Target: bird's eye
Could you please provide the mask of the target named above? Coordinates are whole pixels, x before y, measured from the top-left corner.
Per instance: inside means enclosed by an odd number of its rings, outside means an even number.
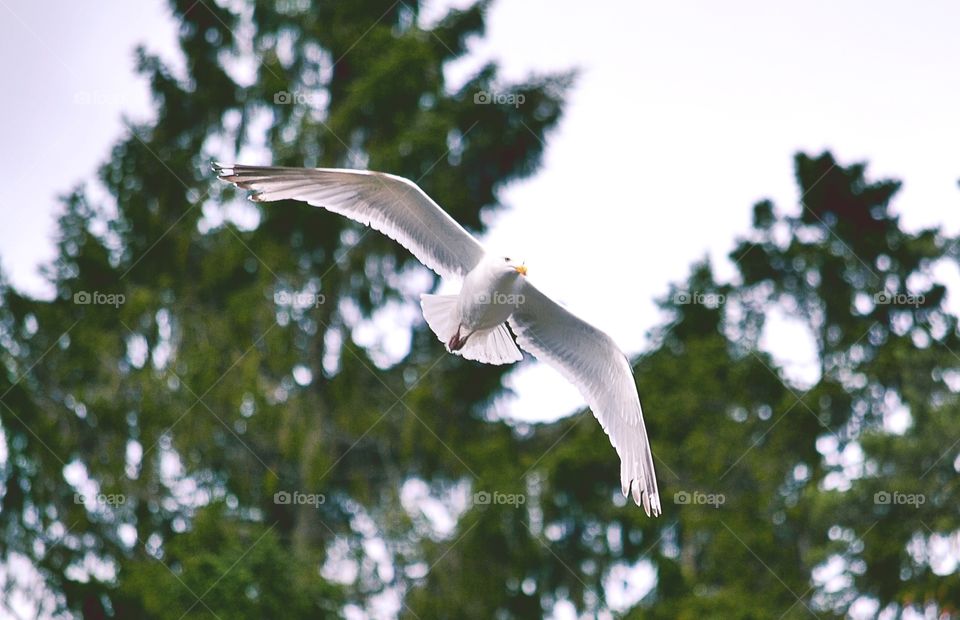
[[[506,262],[510,262],[510,258],[506,257],[504,257],[504,261]]]

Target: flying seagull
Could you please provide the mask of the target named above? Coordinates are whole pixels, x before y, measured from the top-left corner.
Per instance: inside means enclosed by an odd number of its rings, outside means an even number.
[[[649,515],[659,516],[661,507],[651,450],[644,424],[640,402],[628,360],[608,335],[578,318],[539,291],[528,279],[526,267],[507,257],[487,254],[482,245],[414,183],[396,175],[362,170],[213,165],[220,179],[252,192],[251,199],[258,203],[290,199],[321,207],[380,231],[409,250],[419,261],[443,278],[463,281],[458,295],[422,294],[421,307],[427,324],[450,352],[487,364],[507,364],[523,359],[518,346],[554,368],[579,389],[621,458],[621,490]],[[507,324],[516,336],[515,343]]]

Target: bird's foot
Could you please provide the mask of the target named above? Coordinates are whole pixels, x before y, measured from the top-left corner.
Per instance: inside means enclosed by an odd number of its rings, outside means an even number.
[[[469,333],[465,336],[461,338],[460,334],[460,330],[459,326],[457,331],[451,338],[448,343],[448,348],[452,351],[458,351],[463,348],[471,334]]]

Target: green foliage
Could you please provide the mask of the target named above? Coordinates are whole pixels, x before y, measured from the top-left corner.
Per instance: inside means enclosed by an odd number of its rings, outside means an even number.
[[[317,576],[310,563],[290,554],[271,527],[235,518],[223,504],[215,504],[198,512],[189,532],[171,538],[161,557],[130,562],[124,570],[119,592],[114,602],[117,615],[124,617],[180,618],[217,616],[234,618],[339,617],[339,606],[343,603],[340,591]]]
[[[591,615],[615,604],[611,595],[625,567],[648,567],[655,576],[644,598],[624,604],[627,617],[697,618],[840,617],[861,597],[900,614],[910,607],[949,617],[960,604],[956,565],[933,556],[958,530],[957,324],[943,306],[945,288],[931,275],[938,260],[956,264],[955,247],[937,230],[905,232],[889,206],[900,184],[869,179],[864,165],[841,166],[827,153],[795,160],[802,207],[783,211],[767,200],[754,207],[754,225],[731,253],[739,276],[721,284],[704,262],[662,304],[669,317],[635,367],[665,502],[663,518],[651,520],[619,496],[617,458],[589,412],[551,424],[513,426],[488,419],[507,368],[477,365],[448,355],[419,321],[403,359],[390,359],[377,344],[360,346],[357,328],[407,306],[436,281],[395,243],[326,212],[291,203],[252,208],[209,173],[209,162],[261,144],[279,165],[365,166],[412,177],[469,229],[482,229],[481,213],[498,208],[497,189],[536,170],[546,134],[556,125],[572,75],[549,75],[505,85],[490,63],[454,90],[444,79],[444,66],[467,53],[467,40],[483,34],[485,2],[451,12],[429,29],[418,24],[416,4],[368,0],[344,3],[256,2],[238,13],[211,2],[173,1],[187,73],[179,75],[142,49],[137,64],[152,86],[158,115],[117,144],[99,176],[114,204],[91,204],[83,187],[65,198],[56,260],[48,271],[57,299],[35,301],[0,282],[0,440],[0,533],[4,558],[26,557],[37,567],[61,610],[82,617],[338,617],[348,608],[370,614],[400,599],[399,616],[522,619],[546,615],[562,600]],[[802,320],[816,341],[821,375],[801,390],[757,344],[774,308]],[[525,95],[521,106],[474,104],[479,90]],[[910,414],[906,430],[892,432],[888,418],[901,404]],[[255,76],[241,80],[233,66],[255,56]],[[222,218],[234,209],[252,209],[253,225]],[[114,295],[115,304],[77,302],[75,294]],[[474,493],[497,493],[523,502],[475,502]],[[286,492],[309,495],[314,505],[280,501]],[[696,303],[677,303],[677,295],[693,293]],[[839,575],[824,582],[825,566]]]

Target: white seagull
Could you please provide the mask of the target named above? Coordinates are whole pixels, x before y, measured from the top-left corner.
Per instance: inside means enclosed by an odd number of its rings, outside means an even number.
[[[214,164],[214,168],[221,179],[254,192],[250,198],[258,203],[290,199],[321,207],[380,231],[409,250],[419,261],[445,279],[460,279],[463,285],[458,295],[422,294],[421,305],[426,322],[448,351],[482,363],[503,364],[522,360],[519,346],[556,369],[582,393],[621,459],[621,485],[624,496],[632,498],[648,515],[659,516],[661,507],[651,450],[644,424],[639,397],[628,360],[608,335],[578,318],[539,291],[527,278],[527,267],[506,257],[487,254],[480,243],[409,179],[385,173],[345,169],[316,169]],[[507,324],[516,336],[515,343]]]

